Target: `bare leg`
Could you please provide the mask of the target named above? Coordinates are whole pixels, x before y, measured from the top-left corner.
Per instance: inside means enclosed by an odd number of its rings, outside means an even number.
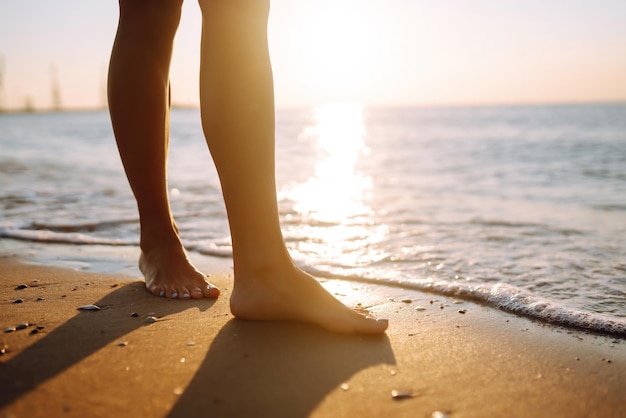
[[[279,223],[274,172],[274,113],[273,82],[266,37],[269,2],[262,0],[236,0],[220,1],[200,0],[203,13],[202,53],[201,62],[201,107],[204,132],[219,174],[229,219],[233,248],[235,280],[230,309],[237,318],[259,320],[299,320],[316,324],[335,332],[380,333],[387,329],[387,321],[367,318],[346,307],[329,294],[315,279],[302,271],[292,262],[284,243]]]
[[[121,0],[119,26],[110,61],[108,91],[110,112],[114,131],[122,161],[139,209],[141,229],[141,253],[139,266],[145,277],[147,289],[154,295],[183,298],[218,297],[219,290],[206,281],[206,277],[192,266],[186,255],[170,210],[166,178],[166,165],[169,136],[169,70],[174,36],[179,22],[182,0]]]

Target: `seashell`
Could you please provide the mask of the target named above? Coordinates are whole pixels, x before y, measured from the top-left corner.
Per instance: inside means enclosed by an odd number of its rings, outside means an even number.
[[[27,286],[29,285],[24,284],[20,284],[14,288],[16,289],[14,290],[21,290],[29,287]]]
[[[30,325],[27,323],[22,323],[18,324],[15,328],[17,330],[21,330],[25,329]]]
[[[98,306],[94,304],[87,304],[89,305],[84,305],[77,308],[78,310],[85,311],[98,311],[102,309]]]
[[[415,396],[412,392],[407,391],[391,390],[391,395],[394,400],[402,400],[412,398]]]
[[[424,307],[419,305],[415,307],[415,310],[418,311],[424,311],[427,309]]]
[[[128,342],[126,341],[120,341],[117,345],[120,347],[124,347],[128,345]]]
[[[8,327],[3,330],[5,331],[3,332],[8,333],[16,331],[16,328],[15,327]]]
[[[136,312],[132,312],[134,313],[131,313],[131,317],[137,317],[140,315]]]
[[[15,304],[23,303],[24,301],[23,299],[19,298],[15,300],[12,302]]]
[[[145,322],[149,324],[154,323],[160,320],[157,317],[153,316],[148,316],[145,321]]]

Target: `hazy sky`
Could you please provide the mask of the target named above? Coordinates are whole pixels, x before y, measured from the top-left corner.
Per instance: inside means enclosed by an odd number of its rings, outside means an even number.
[[[477,104],[609,101],[626,101],[626,0],[273,0],[269,29],[277,106],[288,106],[350,101],[368,104]],[[103,105],[106,69],[117,22],[117,2],[112,0],[20,0],[0,2],[0,106],[21,108],[28,98],[38,108],[51,107],[51,79],[58,79],[63,105],[69,107]],[[196,1],[188,0],[185,5],[172,66],[173,101],[182,104],[197,104],[200,22],[199,6]]]

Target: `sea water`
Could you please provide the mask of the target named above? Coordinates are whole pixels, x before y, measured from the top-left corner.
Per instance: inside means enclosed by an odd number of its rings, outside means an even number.
[[[626,104],[423,108],[365,108],[349,104],[332,104],[315,108],[277,111],[276,121],[276,171],[281,224],[290,253],[302,267],[320,277],[332,277],[401,286],[473,300],[543,321],[626,336]],[[0,235],[4,241],[35,241],[43,245],[64,244],[138,246],[137,210],[125,178],[106,111],[81,112],[0,114]],[[218,179],[203,136],[198,109],[176,109],[172,112],[169,187],[173,210],[185,244],[190,251],[223,258],[232,256],[228,226]]]

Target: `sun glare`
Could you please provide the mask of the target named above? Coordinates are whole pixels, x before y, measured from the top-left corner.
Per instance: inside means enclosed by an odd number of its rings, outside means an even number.
[[[376,34],[372,29],[370,20],[363,9],[359,7],[357,3],[329,3],[322,7],[315,9],[315,13],[309,16],[302,31],[302,52],[304,63],[308,69],[308,78],[312,84],[326,90],[337,89],[348,90],[365,86],[376,67],[374,58],[377,41]]]

